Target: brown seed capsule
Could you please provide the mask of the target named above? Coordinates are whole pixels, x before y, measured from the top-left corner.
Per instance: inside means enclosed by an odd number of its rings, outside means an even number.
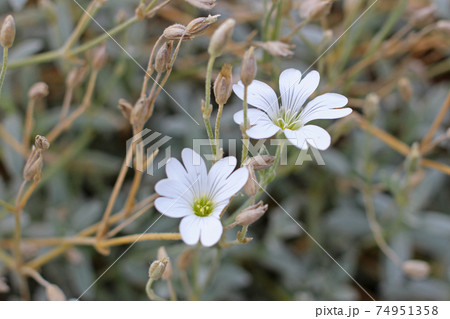
[[[231,95],[232,91],[232,66],[228,64],[224,64],[214,83],[214,88],[213,86],[215,97],[216,103],[224,105],[227,101]]]
[[[410,277],[414,279],[421,279],[425,278],[429,275],[430,271],[430,267],[428,263],[424,261],[420,260],[416,260],[412,259],[413,260],[408,260],[403,263],[402,268],[405,273]]]
[[[212,9],[216,4],[216,0],[185,0],[185,1],[194,6],[201,9],[208,10]]]
[[[220,15],[213,15],[215,16],[208,15],[208,17],[200,17],[193,20],[186,26],[187,33],[188,33],[193,36],[196,36],[201,34],[202,33],[214,23],[215,23]]]
[[[50,284],[46,286],[46,294],[49,301],[65,301],[67,300],[65,295],[63,292],[58,286],[53,284]]]
[[[158,51],[156,56],[155,59],[155,69],[159,74],[168,70],[170,66],[170,62],[172,53],[173,44],[172,40],[164,43]]]
[[[408,78],[403,77],[399,80],[398,85],[398,87],[400,94],[404,101],[408,102],[411,98],[413,94],[413,89],[411,83]]]
[[[43,150],[47,150],[50,146],[50,144],[47,139],[43,136],[37,135],[35,138],[35,145],[38,149]]]
[[[164,280],[168,280],[172,277],[173,271],[172,265],[169,258],[166,250],[163,246],[158,249],[158,251],[157,258],[160,260],[167,259],[167,261],[168,261],[164,272],[163,273],[161,278]]]
[[[247,168],[249,172],[249,176],[247,181],[243,188],[248,197],[255,196],[259,189],[259,184],[258,184],[254,169],[252,165],[246,165]]]
[[[250,85],[253,80],[254,80],[256,76],[257,68],[256,58],[254,52],[254,47],[250,47],[244,54],[244,55],[241,68],[241,80],[245,87],[246,86]]]
[[[316,20],[329,14],[330,10],[331,10],[332,2],[331,0],[303,0],[300,5],[300,16],[303,18],[311,20]]]
[[[92,61],[92,65],[94,69],[99,70],[103,67],[106,62],[107,58],[107,54],[106,45],[104,42],[104,44],[98,47],[94,50]]]
[[[43,82],[37,82],[39,83],[35,83],[30,89],[28,93],[29,98],[32,99],[36,99],[46,97],[49,93],[49,89],[47,84]]]
[[[223,52],[231,37],[234,27],[236,23],[234,19],[230,18],[223,23],[219,26],[212,36],[210,42],[208,49],[208,53],[212,56],[216,57],[221,56]]]
[[[258,155],[249,159],[247,163],[252,166],[255,171],[262,170],[264,170],[273,166],[275,158],[275,156],[270,155],[266,154],[268,155]]]
[[[41,150],[36,148],[37,147],[33,146],[32,151],[29,156],[23,170],[23,176],[26,181],[39,181],[40,177],[41,177],[42,165],[42,159]]]
[[[168,264],[168,259],[166,258],[161,259],[163,260],[157,260],[153,262],[149,268],[149,278],[153,280],[157,280],[160,279],[164,272],[166,268],[167,262]]]
[[[14,19],[12,15],[8,15],[5,19],[2,25],[0,32],[0,43],[3,48],[10,48],[13,44],[15,37],[15,23]]]
[[[260,42],[256,44],[261,47],[273,56],[278,57],[286,57],[291,56],[295,53],[294,52],[290,50],[296,46],[292,44],[288,44],[280,41],[269,41],[265,42]]]
[[[180,24],[175,24],[166,28],[163,33],[164,37],[169,40],[180,40],[181,38],[184,40],[190,40],[192,39],[191,35],[187,32],[187,30],[185,26]]]
[[[266,203],[265,206],[261,200],[260,202],[243,210],[236,218],[235,222],[240,225],[243,226],[248,226],[252,224],[262,217],[268,209],[268,205]]]

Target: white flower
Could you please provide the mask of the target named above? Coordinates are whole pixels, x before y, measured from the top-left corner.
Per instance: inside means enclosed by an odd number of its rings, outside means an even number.
[[[204,160],[194,150],[185,148],[182,152],[182,158],[184,166],[175,158],[170,158],[166,164],[166,173],[168,178],[158,182],[155,187],[156,192],[161,196],[155,200],[155,208],[161,213],[172,218],[182,218],[179,228],[182,239],[187,245],[194,245],[200,240],[203,246],[212,246],[218,242],[223,232],[223,228],[220,218],[221,213],[229,203],[230,199],[243,187],[249,176],[247,168],[240,168],[233,172],[237,162],[236,158],[231,156],[221,159],[213,165],[208,174]]]
[[[263,139],[271,137],[281,130],[292,144],[301,149],[308,149],[308,143],[320,150],[325,150],[330,146],[331,138],[327,131],[317,125],[305,125],[311,121],[319,119],[335,119],[347,116],[353,111],[349,108],[341,108],[348,103],[348,99],[343,95],[332,93],[326,93],[315,98],[303,106],[305,102],[318,86],[320,78],[318,71],[311,71],[302,80],[300,71],[293,69],[287,69],[281,73],[279,80],[281,99],[281,106],[279,106],[277,95],[271,87],[260,81],[254,80],[248,87],[248,104],[257,108],[248,108],[248,119],[251,127],[247,131],[248,136],[255,139]],[[244,85],[240,82],[232,87],[236,95],[243,100],[244,92]],[[238,124],[243,124],[243,110],[234,114],[234,121]]]

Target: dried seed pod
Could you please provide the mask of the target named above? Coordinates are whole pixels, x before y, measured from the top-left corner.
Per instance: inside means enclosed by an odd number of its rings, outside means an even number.
[[[35,83],[30,89],[28,93],[29,98],[32,99],[36,99],[46,97],[49,93],[49,89],[47,84],[43,82],[37,82],[39,83]]]
[[[66,86],[69,88],[74,88],[78,86],[85,78],[88,72],[88,67],[86,66],[82,66],[84,67],[76,67],[72,69],[69,73],[66,78]]]
[[[166,258],[161,259],[163,260],[157,260],[153,262],[149,268],[149,278],[153,280],[157,280],[160,279],[164,272],[166,268],[167,262],[168,264],[168,259]]]
[[[106,62],[107,58],[107,54],[106,45],[105,43],[95,49],[93,54],[92,61],[92,65],[94,69],[99,70],[103,67]]]
[[[220,15],[213,15],[215,16],[208,15],[208,17],[200,17],[193,20],[186,26],[187,33],[188,33],[193,36],[196,36],[201,34],[202,33],[214,23],[215,23]]]
[[[275,156],[270,155],[266,154],[268,155],[258,155],[254,157],[251,157],[247,162],[247,164],[252,166],[255,171],[262,170],[264,170],[273,166],[275,160]]]
[[[67,300],[65,295],[61,289],[56,285],[52,284],[50,284],[45,287],[46,289],[46,294],[49,301],[65,301]]]
[[[201,9],[208,10],[212,9],[216,4],[216,0],[185,0],[185,1],[194,6]]]
[[[214,88],[213,86],[215,98],[217,104],[226,104],[226,103],[231,95],[232,91],[232,66],[228,64],[224,64],[214,83]]]
[[[33,181],[31,180],[37,181],[39,180],[41,176],[42,166],[42,159],[41,150],[36,148],[37,147],[33,146],[32,151],[29,156],[23,170],[23,176],[26,181]]]
[[[291,56],[295,53],[294,52],[290,50],[296,46],[292,44],[288,44],[280,41],[269,41],[265,42],[258,42],[257,45],[265,50],[270,54],[273,56],[278,57],[286,57]]]
[[[244,54],[244,55],[241,68],[241,80],[245,87],[246,86],[250,85],[255,78],[256,77],[257,67],[256,58],[254,52],[254,47],[250,47]]]
[[[259,184],[258,184],[254,169],[252,165],[246,165],[247,168],[249,173],[249,176],[247,181],[243,188],[248,197],[255,196],[259,189]]]
[[[155,59],[155,69],[159,74],[168,70],[170,66],[170,62],[172,53],[173,44],[172,40],[164,43],[158,51],[156,56]]]
[[[410,277],[414,279],[421,279],[425,278],[429,275],[430,271],[430,267],[428,263],[424,261],[420,260],[416,260],[412,259],[413,260],[408,260],[403,263],[402,268],[405,273]]]
[[[249,207],[245,209],[236,217],[235,222],[240,225],[243,226],[248,226],[252,224],[258,220],[264,215],[268,208],[267,204],[264,205],[262,201],[261,201],[254,205]]]
[[[165,280],[169,280],[172,276],[173,272],[173,268],[169,258],[166,250],[164,246],[163,246],[158,249],[157,258],[160,260],[167,259],[168,262],[167,262],[165,270],[163,273],[161,278]]]
[[[181,39],[186,40],[190,40],[192,39],[191,35],[187,32],[187,30],[185,26],[180,24],[175,24],[166,28],[163,32],[164,37],[169,40],[179,40]]]
[[[223,52],[231,37],[234,27],[236,23],[234,19],[230,18],[223,23],[219,26],[212,36],[210,42],[208,49],[208,53],[212,56],[216,57],[221,56]]]
[[[400,94],[404,101],[408,102],[411,98],[413,94],[413,89],[411,83],[408,78],[404,77],[402,77],[399,81],[398,83],[398,87]]]
[[[41,150],[47,150],[50,146],[50,144],[47,139],[43,136],[37,135],[35,138],[35,144],[36,148],[37,148]]]
[[[14,19],[12,15],[8,15],[5,19],[2,25],[0,32],[0,43],[3,48],[9,48],[13,45],[15,37],[15,23]]]
[[[305,19],[312,20],[316,20],[329,14],[332,5],[332,1],[330,0],[303,0],[300,4],[300,16]]]
[[[119,99],[119,106],[118,104],[119,109],[124,117],[129,121],[130,121],[133,108],[133,107],[129,102],[124,99]]]
[[[177,265],[178,269],[182,270],[186,270],[190,265],[192,260],[193,254],[192,250],[187,250],[182,253],[179,256],[177,260]]]

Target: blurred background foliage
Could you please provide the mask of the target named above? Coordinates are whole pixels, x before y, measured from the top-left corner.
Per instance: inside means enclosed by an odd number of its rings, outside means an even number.
[[[314,162],[280,167],[279,173],[268,189],[273,198],[261,197],[271,206],[265,216],[249,229],[252,242],[224,250],[215,278],[200,297],[207,300],[364,300],[371,298],[285,213],[290,214],[374,298],[384,300],[448,300],[450,296],[450,180],[444,172],[422,167],[411,167],[411,156],[404,156],[361,128],[358,118],[362,118],[409,146],[423,139],[449,94],[450,66],[450,31],[434,29],[405,49],[388,55],[390,40],[407,25],[412,25],[401,38],[406,43],[409,36],[450,18],[450,3],[445,0],[379,0],[345,35],[339,37],[373,1],[333,1],[330,13],[318,21],[307,23],[292,39],[294,56],[275,57],[258,49],[258,80],[269,81],[276,89],[278,76],[283,69],[291,67],[304,71],[311,65],[321,72],[320,91],[338,92],[349,97],[351,107],[360,115],[333,122],[323,121],[333,137],[333,147],[321,153],[327,165],[321,167]],[[69,236],[100,220],[126,151],[125,144],[132,132],[116,106],[121,97],[133,102],[139,96],[143,73],[152,47],[164,28],[174,23],[186,24],[195,17],[209,14],[180,0],[174,0],[153,18],[135,23],[113,37],[135,60],[131,59],[113,40],[107,40],[108,62],[100,72],[91,108],[55,141],[46,155],[42,180],[23,213],[23,237],[37,238]],[[12,13],[16,21],[17,37],[9,55],[11,67],[7,73],[0,101],[0,122],[17,140],[21,140],[27,103],[27,91],[35,82],[44,81],[49,85],[49,96],[36,106],[34,134],[45,135],[58,120],[65,89],[64,84],[72,62],[63,59],[19,67],[13,65],[29,56],[61,48],[83,12],[72,0],[10,0],[0,2],[0,19]],[[148,265],[155,259],[158,247],[164,244],[173,262],[187,246],[180,242],[147,241],[136,244],[119,259],[82,298],[88,300],[146,300],[144,287],[148,277]],[[99,255],[92,247],[77,246],[42,267],[42,276],[61,287],[68,297],[77,298],[129,247],[115,246],[108,256]],[[165,88],[199,123],[202,118],[200,104],[204,91],[204,77],[208,56],[206,52],[212,29],[206,35],[184,42],[172,74]],[[224,62],[234,65],[234,81],[238,80],[241,57],[251,41],[263,41],[262,24],[273,2],[258,0],[218,0],[210,14],[221,14],[219,22],[230,16],[237,20],[232,43],[216,63],[215,73]],[[166,93],[160,93],[155,112],[146,127],[172,137],[170,144],[173,156],[178,157],[182,148],[192,146],[192,138],[206,138],[204,127],[196,125]],[[375,215],[387,243],[402,260],[419,259],[429,263],[430,274],[426,279],[413,280],[380,251],[367,219],[367,202],[364,195],[372,199]],[[0,138],[0,198],[12,203],[22,181],[24,158]],[[96,13],[95,19],[106,31],[133,15],[139,1],[110,1]],[[289,34],[300,21],[298,2],[285,0],[277,39]],[[241,138],[231,116],[242,107],[239,99],[233,97],[225,107],[221,129],[223,139]],[[153,209],[122,231],[121,235],[141,233],[160,215]],[[449,165],[450,142],[444,139],[425,156],[434,161]],[[200,282],[204,281],[216,250],[202,248],[197,268]],[[152,176],[144,176],[137,198],[153,194],[154,184],[166,174],[161,168]],[[0,210],[0,238],[11,238],[15,219],[5,210]],[[152,228],[153,232],[177,232],[177,221],[162,217]],[[436,7],[429,20],[417,25],[412,23],[417,11],[430,5]],[[91,22],[79,43],[103,34],[98,25]],[[49,250],[28,244],[22,248],[27,260]],[[45,291],[31,281],[32,299],[45,299]],[[185,298],[179,272],[174,269],[174,283],[181,299]],[[85,89],[85,84],[75,90],[72,110],[80,103]],[[450,122],[448,113],[434,136],[444,136]],[[162,296],[168,297],[166,283],[156,282],[155,291]],[[1,300],[18,299],[14,285],[9,293],[0,293]],[[347,72],[366,59],[374,59],[352,75]],[[289,163],[295,162],[299,150],[288,147]],[[402,94],[401,78],[407,79],[410,91]],[[0,275],[11,281],[5,266],[0,262]],[[119,195],[116,208],[123,207],[125,192]],[[370,93],[377,94],[379,104],[367,97]],[[128,174],[124,189],[129,189],[132,174]],[[85,8],[90,1],[80,0],[79,4]],[[357,6],[355,13],[348,10],[352,4]],[[322,57],[322,52],[339,38]]]

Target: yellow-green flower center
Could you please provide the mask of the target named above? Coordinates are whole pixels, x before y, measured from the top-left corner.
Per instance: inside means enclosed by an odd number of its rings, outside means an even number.
[[[276,118],[273,120],[274,124],[281,128],[282,130],[286,129],[297,130],[302,126],[302,122],[301,122],[299,113],[295,112],[294,110],[290,109],[281,108]]]
[[[200,217],[206,217],[212,214],[214,207],[214,202],[209,199],[206,195],[202,195],[204,196],[197,198],[194,202],[193,207],[194,214]]]

